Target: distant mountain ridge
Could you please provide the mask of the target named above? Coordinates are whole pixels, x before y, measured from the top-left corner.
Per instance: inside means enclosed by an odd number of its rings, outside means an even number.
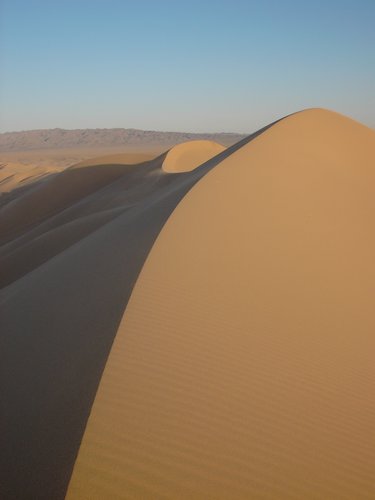
[[[219,142],[224,145],[228,146],[244,138],[248,134],[226,133],[197,133],[149,131],[134,129],[115,128],[111,129],[81,129],[69,130],[57,128],[53,129],[48,129],[0,133],[0,151],[20,151],[36,149],[68,148],[79,147],[97,147],[130,146],[168,146],[190,140],[203,139]]]

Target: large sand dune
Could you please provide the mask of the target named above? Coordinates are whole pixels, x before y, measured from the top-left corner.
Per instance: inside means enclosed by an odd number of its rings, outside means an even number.
[[[373,230],[375,163],[375,132],[341,115],[322,110],[310,110],[289,116],[225,150],[192,143],[141,164],[84,165],[65,172],[14,198],[3,209],[2,281],[1,404],[1,498],[80,499],[375,499],[374,374],[372,355],[374,351],[375,234]],[[200,166],[192,170],[198,154]],[[178,162],[181,154],[188,162]]]

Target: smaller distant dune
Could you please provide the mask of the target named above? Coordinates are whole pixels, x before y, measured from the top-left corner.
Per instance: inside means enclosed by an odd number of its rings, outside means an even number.
[[[197,140],[180,144],[169,150],[164,160],[162,167],[164,171],[170,173],[187,172],[194,169],[226,149],[224,146],[213,141],[203,140]]]

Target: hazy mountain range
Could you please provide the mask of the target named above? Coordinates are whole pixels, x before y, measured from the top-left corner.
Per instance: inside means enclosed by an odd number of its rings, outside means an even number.
[[[57,128],[53,129],[36,130],[0,133],[0,151],[21,151],[35,149],[86,147],[141,146],[156,146],[171,145],[191,140],[204,139],[216,141],[226,145],[230,145],[242,139],[245,135],[233,133],[197,133],[175,132],[146,131],[142,130],[117,128],[109,129],[84,129],[68,130]]]

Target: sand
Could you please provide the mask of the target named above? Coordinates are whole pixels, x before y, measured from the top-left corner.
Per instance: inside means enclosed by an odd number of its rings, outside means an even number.
[[[187,172],[196,168],[208,160],[217,155],[225,150],[225,147],[212,141],[201,141],[193,141],[181,144],[174,147],[168,152],[163,162],[162,168],[165,172],[172,173]]]
[[[12,199],[2,209],[1,281],[4,287],[0,294],[2,329],[0,352],[2,372],[0,379],[1,426],[8,431],[2,436],[0,460],[0,497],[63,498],[98,384],[124,309],[143,263],[159,231],[179,201],[204,172],[196,170],[187,176],[166,174],[162,168],[166,153],[153,160],[135,165],[108,164],[72,168]]]
[[[371,499],[375,496],[373,473],[375,466],[373,367],[374,334],[375,238],[373,231],[375,159],[375,132],[336,113],[315,109],[291,115],[202,163],[198,168],[173,166],[175,173],[163,171],[169,153],[132,167],[124,165],[121,175],[87,190],[84,176],[79,177],[80,192],[63,205],[59,197],[54,214],[39,211],[27,228],[17,214],[17,237],[5,232],[7,256],[59,229],[67,241],[64,226],[79,225],[75,242],[11,281],[0,293],[5,328],[0,349],[5,376],[0,388],[5,429],[1,466],[3,497],[63,498],[74,499]],[[95,229],[87,233],[86,218],[95,219]],[[32,203],[21,205],[31,212]],[[51,199],[54,190],[42,194]],[[190,158],[197,145],[190,145]]]
[[[0,196],[4,196],[4,193],[9,193],[18,188],[23,188],[52,174],[61,170],[57,167],[52,166],[46,167],[41,167],[37,165],[25,165],[21,163],[13,162],[0,163]]]
[[[5,169],[0,169],[0,193],[5,191],[1,182],[4,176],[4,170],[16,175],[31,172],[38,170],[41,172],[58,172],[75,165],[79,163],[91,164],[106,163],[109,159],[109,163],[117,162],[124,163],[122,158],[127,157],[125,163],[128,161],[138,163],[161,154],[165,151],[166,147],[147,145],[135,147],[116,146],[110,147],[74,147],[39,149],[30,149],[17,151],[6,151],[0,150],[0,167],[5,167]],[[16,187],[15,183],[12,188]],[[134,161],[130,159],[133,157]]]

